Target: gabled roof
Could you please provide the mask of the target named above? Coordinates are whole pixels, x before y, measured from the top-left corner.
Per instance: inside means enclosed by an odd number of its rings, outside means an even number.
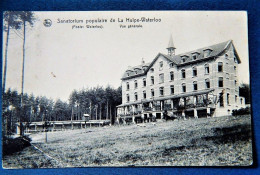
[[[210,46],[205,47],[191,51],[176,55],[172,55],[172,56],[160,53],[157,54],[157,55],[152,62],[133,67],[127,69],[122,78],[122,80],[139,76],[145,75],[149,69],[150,69],[160,56],[162,56],[171,62],[172,62],[178,66],[180,66],[188,64],[199,61],[201,61],[216,57],[220,55],[225,51],[232,45],[234,49],[234,53],[235,53],[237,60],[238,58],[238,63],[241,63],[241,61],[233,44],[232,40],[228,40],[228,41],[220,43]],[[204,57],[204,50],[206,50],[209,49],[211,50],[210,54],[206,57]],[[197,55],[197,59],[195,60],[193,60],[192,56],[194,53],[198,53]],[[182,60],[182,56],[184,56],[184,55],[188,56],[185,58],[187,58],[183,64]],[[137,74],[133,71],[136,70],[138,69],[137,68],[142,69],[138,71]],[[143,67],[143,66],[146,66],[144,70]],[[126,74],[129,73],[129,76]]]

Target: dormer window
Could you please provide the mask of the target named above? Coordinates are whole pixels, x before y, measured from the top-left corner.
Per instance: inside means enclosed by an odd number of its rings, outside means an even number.
[[[150,71],[153,72],[154,72],[154,68],[151,68]]]
[[[138,74],[137,70],[136,72],[135,70],[135,74]]]
[[[187,55],[183,55],[182,57],[181,55],[181,59],[182,63],[185,63],[188,57]]]
[[[204,52],[204,58],[210,57],[208,56],[211,54],[212,50],[210,49],[205,49]]]
[[[194,52],[193,54],[192,52],[192,60],[197,60],[199,53],[198,52]]]
[[[131,74],[127,73],[127,77],[128,76]]]
[[[169,66],[171,68],[173,68],[174,64],[172,63],[170,63]]]

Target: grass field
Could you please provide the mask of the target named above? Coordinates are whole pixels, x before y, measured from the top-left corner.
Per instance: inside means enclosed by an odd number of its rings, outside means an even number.
[[[40,133],[31,135],[33,145],[37,146],[43,153],[31,146],[17,153],[3,157],[3,168],[46,168],[69,167],[106,166],[247,166],[252,164],[251,116],[239,116],[235,117],[231,117],[207,118],[164,122],[160,121],[155,124],[151,123],[145,123],[140,126],[134,125],[89,128],[85,129],[54,132],[48,132],[48,143],[44,143],[45,133]]]

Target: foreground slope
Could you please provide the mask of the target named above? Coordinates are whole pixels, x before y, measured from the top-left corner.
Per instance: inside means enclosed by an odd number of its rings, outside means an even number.
[[[118,126],[94,128],[90,128],[79,130],[75,130],[55,132],[48,133],[48,143],[44,143],[45,133],[40,133],[32,135],[33,145],[40,149],[43,153],[31,146],[23,151],[3,158],[3,166],[6,168],[41,168],[64,167],[110,166],[208,166],[242,166],[252,165],[251,116],[233,116],[231,117],[207,118],[164,122],[150,123],[146,123],[138,125]]]

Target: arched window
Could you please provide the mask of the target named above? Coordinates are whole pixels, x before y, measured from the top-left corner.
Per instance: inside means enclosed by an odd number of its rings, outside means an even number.
[[[205,85],[206,89],[210,88],[210,80],[209,79],[205,79]]]
[[[237,80],[234,80],[234,83],[236,87],[237,85]]]
[[[138,88],[138,84],[136,79],[134,82],[135,82],[135,88]]]
[[[205,69],[205,74],[209,74],[209,65],[207,64],[204,65]]]
[[[235,101],[237,104],[237,95],[235,95]]]
[[[162,87],[160,87],[159,92],[160,92],[160,96],[163,96],[164,94],[164,88]]]
[[[182,85],[182,92],[186,92],[186,84],[184,82]]]
[[[151,97],[154,97],[154,89],[151,89]]]
[[[146,99],[146,91],[143,91],[143,98]]]
[[[198,90],[198,88],[197,81],[194,81],[193,84],[193,89],[194,91]]]
[[[127,82],[126,85],[126,89],[129,90],[130,88],[129,82]]]
[[[139,100],[138,99],[138,95],[136,91],[135,93],[135,101]]]
[[[229,93],[227,93],[227,103],[229,106]]]
[[[218,62],[218,72],[223,72],[223,63],[222,62]]]
[[[195,67],[191,68],[193,69],[193,77],[196,77],[197,75],[197,68]]]
[[[159,83],[163,83],[164,81],[164,74],[160,74],[159,77]]]
[[[130,100],[129,94],[126,95],[127,99],[127,102],[131,101]]]
[[[146,87],[146,80],[147,79],[143,78],[143,87]]]
[[[154,76],[151,76],[151,85],[155,84],[154,83]]]
[[[170,89],[171,94],[174,94],[174,85],[172,85],[171,84]]]
[[[219,77],[219,83],[218,81],[219,87],[223,87],[223,77]]]
[[[184,78],[186,77],[185,69],[182,69],[181,72],[181,77]]]
[[[170,72],[170,80],[173,81],[174,79],[174,72]]]

